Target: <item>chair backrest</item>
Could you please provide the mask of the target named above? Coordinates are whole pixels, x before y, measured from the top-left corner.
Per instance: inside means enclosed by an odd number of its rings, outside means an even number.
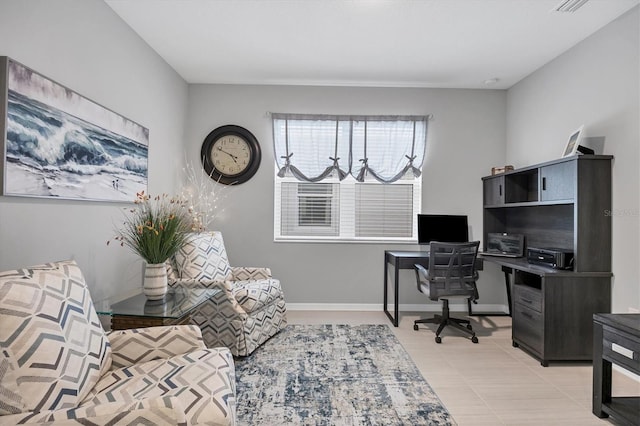
[[[177,270],[177,276],[181,279],[191,279],[201,281],[222,281],[230,279],[232,273],[221,232],[202,232],[191,234],[183,247],[178,250],[174,257],[174,265]],[[172,275],[175,273],[171,271]]]
[[[44,411],[77,407],[111,365],[111,350],[109,342],[97,315],[80,269],[74,261],[63,261],[0,273],[0,415],[15,414],[31,411]]]
[[[479,241],[463,243],[453,243],[431,242],[429,256],[429,266],[428,271],[416,264],[416,269],[418,289],[423,292],[428,289],[428,295],[433,300],[447,296],[466,296],[477,298],[476,282],[478,275],[476,268],[476,262],[479,245]]]

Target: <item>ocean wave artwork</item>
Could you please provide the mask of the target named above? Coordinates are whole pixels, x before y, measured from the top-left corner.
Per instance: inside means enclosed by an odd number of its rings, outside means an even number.
[[[10,195],[105,201],[133,201],[137,193],[147,189],[148,165],[148,130],[15,62],[9,61],[4,172],[4,195]]]

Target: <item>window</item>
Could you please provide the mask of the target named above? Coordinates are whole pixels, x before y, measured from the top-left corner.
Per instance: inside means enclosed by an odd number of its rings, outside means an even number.
[[[308,116],[288,114],[273,114],[276,171],[275,182],[275,215],[274,232],[276,240],[415,241],[417,229],[416,219],[421,206],[421,171],[426,143],[427,117],[398,117]]]

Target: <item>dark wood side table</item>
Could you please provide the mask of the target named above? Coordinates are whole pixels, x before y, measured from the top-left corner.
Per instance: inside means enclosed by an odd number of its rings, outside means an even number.
[[[611,416],[616,423],[627,425],[638,425],[640,421],[640,396],[612,397],[611,387],[612,375],[612,363],[622,367],[636,374],[640,374],[640,314],[594,314],[593,387],[593,413],[598,417],[603,418]]]
[[[169,290],[163,299],[154,301],[148,300],[144,294],[139,294],[113,304],[103,303],[105,307],[97,309],[99,314],[111,316],[111,330],[118,330],[168,325],[175,325],[190,324],[191,316],[197,307],[218,293],[221,289],[189,289],[177,287]]]

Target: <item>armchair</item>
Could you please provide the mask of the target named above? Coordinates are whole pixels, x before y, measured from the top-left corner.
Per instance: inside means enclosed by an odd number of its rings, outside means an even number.
[[[439,325],[437,330],[435,339],[436,343],[441,343],[440,334],[446,326],[451,326],[470,335],[473,343],[478,343],[478,339],[473,331],[469,320],[450,317],[449,299],[457,297],[475,301],[478,297],[476,283],[478,276],[475,263],[476,263],[479,241],[463,243],[453,243],[431,242],[429,253],[429,268],[427,269],[416,263],[415,267],[418,290],[434,301],[442,300],[442,315],[436,315],[432,318],[419,319],[414,321],[414,331],[419,329],[418,324],[434,323]]]
[[[222,290],[212,298],[200,305],[192,316],[192,323],[198,325],[201,329],[205,344],[209,347],[226,346],[234,356],[247,356],[263,343],[286,326],[286,306],[279,280],[272,278],[270,268],[242,267],[234,267],[230,266],[221,232],[204,232],[192,235],[186,244],[167,263],[169,286],[201,287],[205,288],[218,287]]]
[[[80,269],[74,261],[64,261],[0,273],[0,424],[123,424],[224,425],[235,424],[235,373],[232,355],[227,348],[206,349],[203,343],[200,329],[192,325],[158,327],[118,331],[106,335],[100,323]]]

